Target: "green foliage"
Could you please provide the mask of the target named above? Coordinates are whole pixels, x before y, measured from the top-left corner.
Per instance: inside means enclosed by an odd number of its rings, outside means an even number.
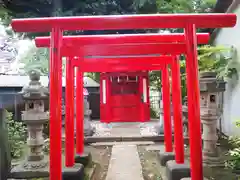
[[[191,13],[196,12],[194,13],[210,12],[216,3],[216,0],[157,0],[158,11],[162,13]]]
[[[239,127],[240,127],[240,120],[237,120],[236,122],[236,126]]]
[[[26,138],[26,129],[22,122],[18,122],[13,120],[12,115],[13,114],[8,112],[7,115],[7,122],[8,134],[8,138],[11,150],[11,157],[13,158],[17,158],[21,157],[22,154],[24,149],[24,146]]]
[[[161,91],[161,79],[160,72],[158,71],[152,71],[150,72],[149,73],[149,77],[150,85],[153,90]]]
[[[234,49],[235,48],[228,48],[220,46],[213,46],[205,45],[207,46],[202,46],[198,48],[198,57],[199,71],[202,72],[209,71],[216,72],[218,77],[219,78],[223,78],[227,77],[230,78],[240,70],[240,66],[235,57],[236,53]],[[185,73],[186,66],[184,58],[184,56],[180,63],[181,69],[181,76],[182,94],[182,98],[183,98],[187,95],[186,88],[186,71]]]
[[[1,6],[0,7],[0,19],[3,24],[4,25],[5,25],[9,24],[11,17],[9,15],[10,12],[5,8]]]
[[[229,143],[231,146],[231,151],[230,149],[228,153],[226,153],[230,156],[230,160],[229,158],[225,163],[226,167],[227,167],[234,170],[240,170],[240,138],[238,137],[230,137],[229,139]],[[236,126],[239,127],[240,127],[240,121],[239,119],[236,123]]]
[[[150,107],[150,117],[153,118],[158,118],[159,116],[156,110],[152,107]]]
[[[47,75],[48,73],[49,54],[49,50],[46,48],[37,48],[33,46],[32,46],[30,50],[26,53],[24,57],[21,58],[21,63],[25,64],[24,69],[26,73],[30,71],[31,70],[36,70],[40,71],[41,75]]]
[[[84,74],[84,76],[89,77],[99,83],[100,81],[100,73],[96,72],[88,72]]]
[[[202,46],[198,48],[198,52],[199,54],[198,58],[199,66],[199,71],[212,71],[217,72],[219,78],[229,77],[231,79],[232,75],[236,74],[238,70],[240,67],[238,62],[237,62],[235,57],[234,57],[236,52],[234,48],[228,48],[220,46],[213,46],[205,45],[207,46]]]

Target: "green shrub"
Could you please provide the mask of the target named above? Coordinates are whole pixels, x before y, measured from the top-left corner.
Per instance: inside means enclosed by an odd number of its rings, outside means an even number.
[[[231,157],[226,161],[226,164],[225,162],[226,167],[230,168],[234,170],[240,170],[240,138],[238,137],[230,137],[229,139],[229,143],[232,148],[232,149],[228,151],[228,155]],[[237,121],[236,124],[237,127],[240,127],[239,125],[240,125],[239,121]]]
[[[226,167],[227,167],[234,170],[240,170],[240,147],[236,148],[233,148],[235,149],[229,151],[228,154],[229,156],[230,154],[230,159],[226,161]]]
[[[153,118],[158,118],[159,117],[157,111],[152,107],[150,107],[150,117]]]
[[[11,153],[11,157],[14,158],[12,159],[21,157],[21,156],[23,152],[24,146],[26,139],[26,128],[22,122],[18,122],[13,120],[12,115],[12,113],[7,112],[7,121],[8,135],[8,139],[10,147]]]

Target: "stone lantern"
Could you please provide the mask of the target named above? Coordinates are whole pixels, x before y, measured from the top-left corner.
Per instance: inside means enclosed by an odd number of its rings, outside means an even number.
[[[203,163],[207,165],[213,166],[217,166],[221,165],[218,149],[216,145],[217,139],[218,141],[217,132],[217,121],[220,114],[219,103],[219,95],[220,93],[225,91],[225,82],[222,80],[218,80],[216,77],[216,73],[214,72],[205,72],[200,75],[200,112],[203,134],[202,136],[203,140]]]
[[[88,93],[84,93],[84,135],[87,136],[91,136],[93,135],[95,130],[92,126],[90,120],[91,120],[91,116],[92,110],[91,112],[90,106],[88,100]]]
[[[91,121],[91,116],[92,110],[91,112],[90,106],[88,100],[88,91],[86,94],[86,89],[84,89],[84,100],[83,105],[84,121],[84,136],[92,136],[94,134],[95,130],[95,128],[93,128],[90,121]],[[74,111],[74,119],[75,135],[76,133],[76,114],[77,112],[76,107],[76,103],[74,105],[75,110]],[[74,101],[76,102],[76,92],[75,90],[75,94]]]
[[[188,110],[187,101],[187,97],[185,97],[183,101],[184,102],[182,106],[182,114],[183,128],[184,137],[188,137],[189,132],[187,131],[189,131],[188,128]]]
[[[163,105],[163,101],[161,101],[160,104],[160,113],[159,122],[155,128],[159,134],[164,134],[164,114]],[[174,132],[174,128],[173,117],[173,107],[171,103],[170,108],[170,116],[172,124],[172,133]]]
[[[48,89],[42,86],[40,82],[39,83],[40,77],[40,73],[36,71],[30,71],[29,75],[30,79],[29,85],[24,87],[21,92],[23,99],[25,102],[25,111],[22,112],[22,119],[27,126],[28,139],[27,140],[28,152],[26,160],[24,161],[18,166],[13,169],[11,173],[12,177],[17,178],[27,178],[44,177],[48,177],[48,161],[44,157],[43,150],[42,150],[44,143],[44,139],[42,134],[44,122],[45,123],[48,121],[49,117],[48,113],[44,111],[44,103],[49,97]]]

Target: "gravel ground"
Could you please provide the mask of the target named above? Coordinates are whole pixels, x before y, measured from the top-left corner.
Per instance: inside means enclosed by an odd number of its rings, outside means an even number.
[[[162,179],[161,170],[162,167],[161,167],[158,161],[158,151],[148,151],[146,150],[146,146],[138,146],[138,151],[142,167],[143,174],[144,180],[164,180]]]
[[[97,164],[97,166],[94,173],[93,178],[90,180],[105,180],[107,174],[109,162],[111,155],[112,147],[110,146],[97,146],[99,147],[88,146],[88,147],[90,151],[92,156],[92,160]]]

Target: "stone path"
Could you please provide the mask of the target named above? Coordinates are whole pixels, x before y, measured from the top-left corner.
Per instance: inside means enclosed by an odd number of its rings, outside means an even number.
[[[110,161],[107,175],[106,180],[143,180],[141,163],[140,160],[137,149],[137,146],[132,144],[120,144],[118,145],[114,145],[112,149],[112,153]]]

